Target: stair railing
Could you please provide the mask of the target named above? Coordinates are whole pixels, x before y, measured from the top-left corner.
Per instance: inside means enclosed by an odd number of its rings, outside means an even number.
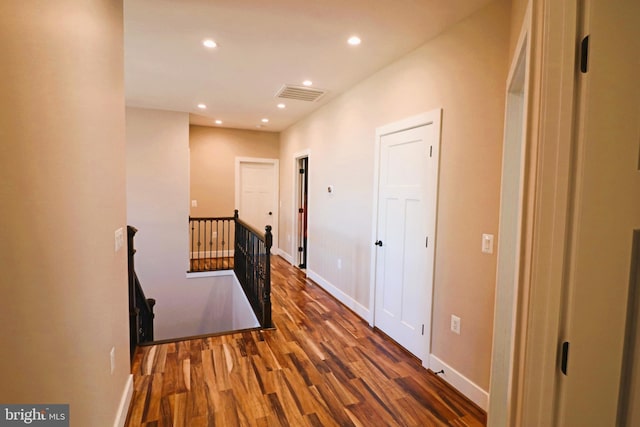
[[[263,234],[240,219],[236,209],[234,217],[235,225],[234,269],[235,274],[247,297],[262,328],[272,328],[271,298],[270,255],[273,239],[271,231],[272,227],[267,225]]]
[[[147,298],[145,295],[134,268],[134,255],[136,251],[133,245],[133,239],[138,230],[131,226],[127,226],[128,258],[128,277],[129,299],[129,306],[130,344],[130,356],[132,359],[136,348],[139,344],[153,341],[154,337],[154,327],[153,329],[155,299]]]
[[[234,217],[193,217],[189,217],[190,262],[189,273],[206,271],[229,270],[233,269],[234,245]]]

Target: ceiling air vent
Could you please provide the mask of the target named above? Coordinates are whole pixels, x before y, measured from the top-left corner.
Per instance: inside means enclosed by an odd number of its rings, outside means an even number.
[[[284,85],[277,93],[275,97],[280,98],[297,100],[310,102],[314,102],[318,100],[328,92],[325,90],[301,86],[288,85]]]

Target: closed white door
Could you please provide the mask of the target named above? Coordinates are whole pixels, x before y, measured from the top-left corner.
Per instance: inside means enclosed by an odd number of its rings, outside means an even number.
[[[265,159],[259,161],[239,160],[237,171],[238,180],[237,187],[237,200],[236,204],[239,211],[239,215],[241,219],[259,231],[264,232],[266,225],[271,225],[274,245],[277,246],[277,184],[278,180],[277,161],[269,161]]]
[[[418,127],[382,135],[379,139],[379,176],[378,191],[375,290],[375,325],[417,357],[424,360],[428,352],[430,329],[433,272],[434,262],[436,199],[437,190],[438,148],[440,125],[439,121],[440,111],[432,114],[436,118]]]

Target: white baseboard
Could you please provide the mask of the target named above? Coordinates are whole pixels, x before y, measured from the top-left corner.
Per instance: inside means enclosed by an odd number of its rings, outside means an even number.
[[[118,408],[116,415],[114,423],[114,427],[124,427],[126,420],[133,393],[133,375],[129,373]]]
[[[330,294],[366,321],[370,323],[372,322],[372,312],[354,299],[313,271],[308,269],[306,271],[308,277],[315,282]]]
[[[489,394],[484,390],[460,373],[432,354],[429,357],[429,367],[434,373],[444,369],[444,374],[440,374],[439,376],[482,409],[488,411]]]
[[[280,251],[279,257],[280,256],[289,263],[289,264],[294,265],[294,260],[292,256],[285,252],[281,250]]]
[[[234,275],[234,271],[231,269],[229,270],[217,270],[213,271],[193,272],[186,272],[186,279],[199,278],[209,277],[226,276],[230,276]]]
[[[277,247],[272,247],[270,251],[271,255],[280,256],[283,252],[282,250]]]

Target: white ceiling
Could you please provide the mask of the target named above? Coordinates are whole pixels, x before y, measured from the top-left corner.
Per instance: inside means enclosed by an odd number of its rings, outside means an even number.
[[[125,0],[125,76],[127,105],[132,106],[190,113],[190,123],[214,126],[213,119],[223,120],[226,127],[256,130],[260,124],[267,131],[281,131],[383,67],[418,47],[447,28],[487,4],[492,0]],[[274,96],[283,84],[300,85],[305,78],[313,81],[313,87],[329,90],[326,96],[314,103],[292,100],[280,100]],[[220,45],[213,51],[202,47],[202,39],[214,39]],[[362,38],[362,45],[355,47],[347,44],[347,39],[355,34]],[[283,111],[275,106],[282,101],[288,106]],[[202,111],[197,108],[198,103],[206,103],[207,109]],[[265,117],[270,119],[266,126],[260,122]]]

